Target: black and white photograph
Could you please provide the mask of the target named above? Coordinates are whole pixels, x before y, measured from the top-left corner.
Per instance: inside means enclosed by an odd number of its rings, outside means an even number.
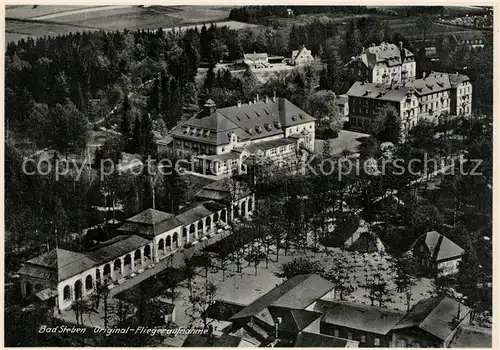
[[[4,286],[4,347],[358,347],[493,348],[493,169],[494,61],[495,5],[439,3],[431,5],[351,4],[178,4],[163,4],[4,5]]]

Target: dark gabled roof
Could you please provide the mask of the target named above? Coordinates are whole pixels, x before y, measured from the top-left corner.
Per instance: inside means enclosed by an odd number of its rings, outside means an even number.
[[[410,83],[408,85],[414,88],[416,94],[420,96],[430,94],[436,93],[448,90],[452,87],[451,86],[450,81],[448,73],[432,72],[426,77],[421,79],[417,79]]]
[[[359,342],[331,336],[323,334],[312,333],[306,332],[300,332],[295,341],[294,347],[302,347],[306,348],[315,347],[326,347],[330,348],[339,347],[358,347]]]
[[[406,96],[410,91],[410,87],[398,87],[397,90],[394,86],[391,90],[390,85],[377,83],[362,82],[356,81],[351,87],[346,94],[350,97],[360,97],[373,99],[386,101],[401,102]]]
[[[227,177],[216,181],[212,182],[196,193],[195,197],[202,199],[214,200],[227,202],[231,201],[231,197],[234,197],[238,199],[245,197],[252,193],[252,189],[244,182],[235,180],[231,178]]]
[[[31,265],[27,263],[23,266],[21,268],[18,272],[18,274],[37,278],[50,281],[58,281],[58,275],[57,270],[53,270],[48,268]]]
[[[272,323],[272,318],[268,309],[269,306],[275,306],[293,309],[304,309],[318,299],[334,288],[334,284],[326,280],[315,274],[307,274],[293,277],[282,284],[276,287],[233,316],[231,320],[239,319],[254,316],[258,317],[262,315],[268,322],[270,317]]]
[[[185,225],[187,225],[206,218],[208,216],[225,208],[223,205],[213,201],[206,202],[196,202],[192,204],[181,209],[181,212],[176,217]]]
[[[215,336],[211,339],[206,335],[202,335],[192,334],[187,337],[181,347],[223,347],[225,348],[238,347],[242,340],[242,338],[235,336],[227,334],[223,334],[219,336]]]
[[[315,306],[315,310],[324,314],[322,322],[348,328],[360,330],[378,334],[385,335],[403,318],[404,313],[366,305],[337,300],[333,301],[322,300],[318,300]]]
[[[127,221],[132,222],[134,222],[146,224],[156,224],[168,219],[174,216],[173,214],[163,212],[153,209],[147,209],[142,212],[132,217],[127,219]]]
[[[152,209],[148,209],[128,219],[126,219],[122,226],[118,229],[119,231],[142,235],[151,236],[151,237],[176,228],[183,225],[183,224],[175,215]]]
[[[423,242],[428,249],[430,254],[436,262],[445,261],[450,259],[457,258],[461,257],[464,253],[464,249],[459,246],[455,243],[449,239],[435,231],[431,231],[422,235],[412,244],[411,249],[420,242]]]
[[[384,63],[390,67],[402,64],[401,49],[396,45],[387,43],[383,43],[380,45],[367,47],[364,51],[349,62],[348,66],[351,62],[358,61],[362,62],[365,66],[369,68],[373,68],[377,63]],[[405,48],[403,48],[405,55],[405,61],[414,59],[413,53]]]
[[[469,81],[470,79],[467,75],[461,74],[459,74],[458,72],[454,74],[449,74],[449,79],[452,86],[453,87],[455,87],[466,81]]]
[[[98,265],[112,260],[127,253],[131,252],[150,243],[150,240],[144,238],[139,236],[133,235],[129,236],[125,235],[115,237],[113,240],[104,242],[91,252],[87,256],[91,259]]]
[[[279,325],[279,330],[283,331],[297,334],[298,333],[308,326],[314,321],[318,319],[322,314],[317,312],[299,309],[293,309],[276,306],[269,306],[268,309],[275,323],[280,316],[282,321]]]
[[[19,273],[31,276],[52,280],[61,281],[88,269],[96,264],[89,258],[85,254],[74,252],[59,248],[56,248],[42,255],[27,261],[25,266],[20,269]]]
[[[204,109],[188,120],[181,125],[175,128],[171,133],[177,140],[183,139],[218,145],[228,144],[230,141],[230,136],[232,132],[241,140],[258,139],[278,135],[283,133],[283,127],[289,127],[316,120],[307,113],[284,98],[260,100],[250,104],[240,104],[233,106],[217,109],[211,113]]]
[[[206,114],[205,110],[202,110],[181,125],[172,130],[171,135],[177,138],[195,141],[217,145],[221,145],[228,144],[230,140],[230,133],[234,133],[241,139],[245,140],[250,138],[250,135],[236,125],[218,111],[211,114]]]
[[[460,325],[456,333],[453,337],[449,345],[450,348],[492,348],[492,329],[488,328],[479,327],[470,325]]]
[[[94,250],[86,254],[66,250],[58,248],[26,262],[26,265],[19,270],[20,274],[56,281],[63,281],[75,275],[85,271],[95,266],[106,262],[132,251],[149,243],[150,241],[138,236],[122,235],[104,242],[94,248]]]
[[[468,315],[470,309],[457,301],[448,297],[440,296],[438,297],[424,299],[420,301],[395,325],[394,329],[399,329],[413,327],[417,327],[433,335],[442,340],[446,340],[456,328],[460,322],[453,322],[454,318],[460,315],[460,321]]]

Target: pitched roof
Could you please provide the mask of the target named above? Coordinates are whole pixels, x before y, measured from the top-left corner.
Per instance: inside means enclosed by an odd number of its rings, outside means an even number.
[[[268,54],[266,53],[248,53],[244,54],[244,60],[250,60],[254,61],[260,59],[266,59],[268,58]]]
[[[359,342],[331,336],[323,334],[312,333],[308,332],[300,332],[295,341],[294,347],[352,347],[358,347]]]
[[[162,233],[183,225],[183,223],[173,214],[163,212],[153,209],[148,209],[130,218],[126,219],[122,226],[117,230],[124,232],[150,236],[155,236]]]
[[[448,73],[432,72],[424,78],[415,80],[408,85],[414,88],[417,95],[426,95],[448,90],[451,88],[451,85]]]
[[[458,41],[469,40],[483,40],[484,42],[485,37],[481,31],[464,31],[460,32],[456,32],[451,35]]]
[[[93,267],[114,259],[149,243],[150,241],[138,236],[122,235],[104,242],[94,248],[94,250],[86,254],[66,250],[58,248],[26,262],[26,265],[19,270],[20,274],[56,281],[63,281],[75,275],[85,271]]]
[[[298,275],[290,279],[273,289],[233,316],[231,320],[244,318],[252,316],[260,316],[260,314],[268,320],[270,315],[269,306],[275,306],[293,309],[304,309],[318,299],[334,288],[334,284],[326,280],[315,274],[307,274],[305,275]]]
[[[236,197],[239,199],[249,195],[253,190],[244,182],[235,180],[231,178],[227,177],[216,181],[212,182],[196,193],[195,197],[202,199],[216,200],[223,201],[230,201],[232,196]]]
[[[423,241],[428,248],[431,256],[438,262],[454,258],[458,258],[464,254],[464,249],[459,246],[455,243],[449,239],[435,231],[431,231],[422,235],[412,244],[411,249],[418,243]]]
[[[293,309],[276,306],[269,306],[268,309],[272,317],[275,322],[280,316],[282,321],[279,325],[279,330],[292,333],[298,333],[308,326],[314,321],[321,317],[321,313],[306,310],[298,309]]]
[[[213,201],[206,202],[196,202],[186,207],[182,208],[181,212],[176,217],[185,225],[193,223],[199,220],[203,219],[212,214],[216,212],[225,208],[225,206]]]
[[[168,219],[174,216],[175,215],[152,209],[147,209],[142,212],[132,217],[127,219],[127,221],[132,222],[134,222],[146,224],[156,224]]]
[[[61,281],[78,273],[90,268],[94,265],[94,262],[84,254],[59,248],[56,248],[42,255],[27,261],[25,266],[18,272],[22,274],[33,275],[42,278],[46,278],[53,280]]]
[[[402,65],[401,50],[397,45],[393,44],[386,43],[382,43],[376,46],[371,46],[367,48],[360,54],[348,63],[355,61],[360,61],[364,63],[368,68],[372,68],[378,63],[384,63],[390,66]],[[408,60],[413,60],[414,56],[413,53],[405,48],[403,48],[405,56],[405,62]]]
[[[186,121],[172,130],[171,135],[178,138],[217,145],[229,144],[230,138],[230,133],[233,132],[241,139],[249,139],[250,135],[236,125],[217,110],[213,113],[209,114],[203,108],[202,110]]]
[[[308,49],[304,46],[303,46],[298,50],[293,50],[292,52],[292,56],[291,54],[292,59],[296,59],[299,55],[301,53],[304,51],[309,51],[311,50],[306,50]]]
[[[450,348],[491,348],[492,344],[492,331],[490,328],[486,328],[469,325],[460,325],[456,333],[453,337],[449,345]]]
[[[421,96],[449,90],[458,84],[469,79],[467,75],[461,75],[437,72],[432,72],[424,78],[415,80],[406,84],[406,86],[395,85],[391,88],[390,84],[363,82],[358,81],[353,84],[347,93],[348,96],[359,97],[388,101],[400,102],[405,98],[407,94],[415,93],[417,96]]]
[[[341,326],[353,329],[362,330],[383,335],[387,334],[403,317],[404,313],[376,307],[343,301],[318,300],[315,306],[315,310],[324,313],[322,322]]]
[[[454,74],[449,74],[449,79],[452,86],[453,87],[455,87],[460,84],[466,81],[469,81],[470,79],[467,75],[461,74],[459,74],[458,72]]]
[[[220,109],[210,112],[204,109],[178,127],[174,128],[170,134],[179,139],[192,140],[210,144],[221,145],[230,143],[230,136],[232,132],[241,140],[253,140],[283,134],[283,127],[288,127],[314,121],[315,119],[286,99],[284,98],[261,100],[251,104],[241,104]]]
[[[351,97],[360,97],[380,100],[397,102],[401,102],[406,96],[410,91],[409,87],[394,86],[391,90],[390,85],[386,84],[365,82],[356,81],[351,87],[346,94]]]
[[[393,329],[399,329],[413,327],[418,327],[442,340],[446,340],[459,324],[459,322],[454,323],[453,321],[456,316],[460,315],[460,321],[468,315],[470,309],[457,301],[447,297],[439,296],[432,298],[424,299],[418,302],[397,324]]]
[[[225,348],[238,347],[243,338],[232,335],[227,334],[223,334],[219,336],[214,336],[211,340],[208,336],[204,335],[190,334],[185,340],[181,347],[223,347]]]
[[[104,263],[112,260],[127,253],[131,252],[137,249],[150,243],[150,240],[144,238],[139,236],[133,235],[122,235],[102,243],[89,253],[86,255],[94,261],[96,265]]]

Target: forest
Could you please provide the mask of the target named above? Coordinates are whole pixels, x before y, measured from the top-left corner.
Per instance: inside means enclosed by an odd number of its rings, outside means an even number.
[[[93,172],[78,182],[69,177],[57,182],[50,176],[28,176],[22,173],[23,157],[27,156],[25,145],[32,151],[47,148],[52,149],[63,158],[72,155],[82,155],[87,148],[91,134],[97,125],[116,126],[117,136],[109,141],[94,155],[97,159],[112,155],[120,160],[123,151],[140,155],[155,154],[154,134],[164,135],[185,116],[184,106],[197,106],[210,96],[220,108],[253,98],[257,94],[283,96],[318,119],[318,129],[341,129],[335,102],[336,95],[343,93],[349,88],[349,80],[343,68],[346,61],[370,43],[403,41],[410,47],[410,43],[399,35],[388,36],[384,27],[377,19],[362,17],[348,22],[347,31],[340,44],[331,37],[337,32],[334,25],[319,22],[282,28],[262,27],[237,31],[213,25],[182,31],[87,32],[25,40],[8,44],[5,55],[6,73],[5,105],[6,139],[6,230],[13,233],[9,236],[19,247],[30,241],[42,241],[51,246],[69,238],[70,233],[77,232],[99,221],[93,208],[114,202],[124,203],[123,215],[131,215],[152,205],[149,176],[122,176],[112,181],[97,181]],[[238,75],[215,67],[218,62],[242,59],[243,53],[257,51],[286,55],[300,45],[309,46],[318,59],[313,65],[278,74],[262,85],[249,69]],[[492,106],[492,44],[488,43],[481,52],[449,52],[441,62],[444,70],[450,72],[460,71],[470,75],[474,89],[474,107]],[[178,176],[157,180],[156,208],[174,213],[181,203],[188,185]],[[206,62],[210,67],[206,77],[200,84],[195,80],[200,62]]]

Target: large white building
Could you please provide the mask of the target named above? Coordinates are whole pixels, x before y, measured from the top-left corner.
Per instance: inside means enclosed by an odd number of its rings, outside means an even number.
[[[395,107],[402,119],[402,133],[405,134],[421,120],[427,120],[433,122],[437,122],[440,116],[466,116],[472,114],[472,86],[467,75],[432,72],[430,74],[403,85],[399,84],[387,84],[358,81],[353,84],[347,93],[349,100],[349,121],[352,127],[363,130],[368,130],[371,123],[380,108],[390,105]]]
[[[255,199],[253,191],[244,183],[227,178],[206,185],[196,194],[194,203],[184,208],[176,215],[152,209],[148,209],[126,220],[118,230],[119,235],[98,245],[88,252],[82,253],[57,248],[25,262],[19,271],[21,292],[24,297],[36,297],[61,310],[69,309],[75,300],[84,299],[95,293],[98,285],[106,286],[110,289],[130,278],[132,278],[179,251],[221,234],[221,227],[240,217],[247,218],[255,209]]]
[[[217,175],[229,175],[243,165],[245,160],[252,155],[263,152],[264,154],[277,161],[299,156],[304,152],[313,152],[315,137],[315,119],[286,99],[273,97],[261,99],[257,98],[247,103],[239,103],[235,106],[223,108],[218,108],[212,100],[208,100],[201,111],[185,122],[172,130],[165,140],[158,142],[158,153],[180,158],[190,158],[194,156],[196,171]]]
[[[404,47],[402,42],[399,43],[399,47],[396,45],[382,42],[379,46],[373,45],[365,49],[357,56],[352,58],[346,65],[346,67],[352,76],[356,77],[359,80],[375,83],[392,84],[404,84],[415,79],[416,75],[416,64],[414,54]]]

